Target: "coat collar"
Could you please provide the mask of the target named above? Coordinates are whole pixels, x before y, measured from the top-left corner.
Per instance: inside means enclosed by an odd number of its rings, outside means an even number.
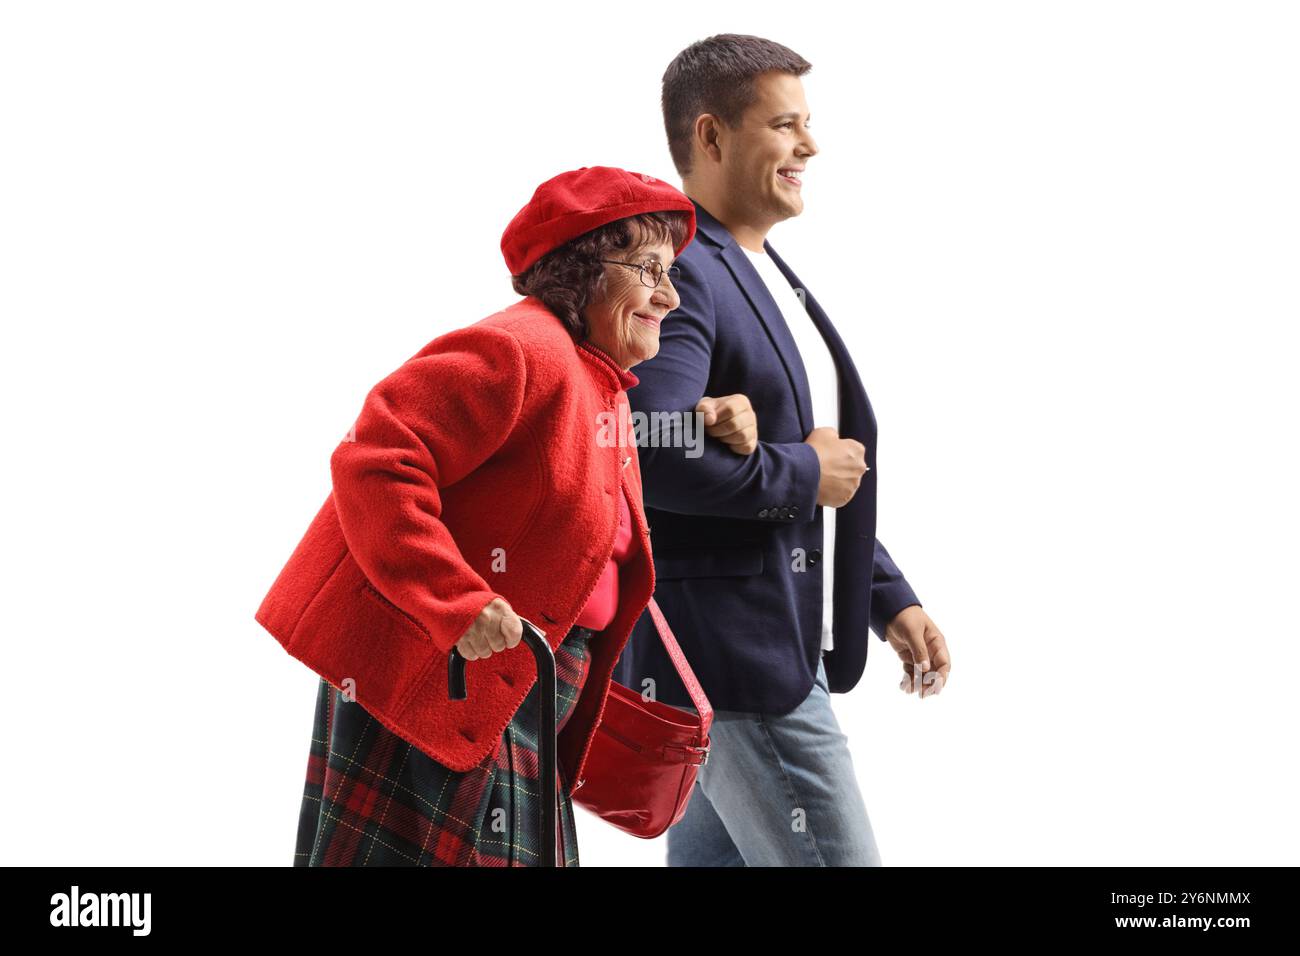
[[[746,251],[736,241],[734,237],[720,221],[715,218],[712,214],[696,201],[692,200],[695,205],[696,212],[697,234],[702,233],[725,253],[732,246],[736,246],[738,251]],[[765,238],[764,249],[769,253],[773,250]]]
[[[616,390],[628,390],[639,383],[639,378],[629,370],[624,369],[606,352],[586,339],[576,344],[579,351],[586,354],[591,360],[591,364],[602,370],[610,384]]]
[[[630,389],[639,383],[639,378],[629,371],[622,368],[608,353],[586,340],[575,342],[565,329],[565,337],[574,344],[576,354],[584,358],[588,364],[612,391],[617,391]],[[563,322],[535,296],[529,295],[515,305],[529,307],[536,310],[537,314],[546,316],[548,322],[553,322],[556,328],[563,328]]]
[[[692,200],[695,206],[697,235],[703,234],[714,244],[725,250],[729,246],[735,244],[735,240],[731,233],[710,213],[698,201]]]

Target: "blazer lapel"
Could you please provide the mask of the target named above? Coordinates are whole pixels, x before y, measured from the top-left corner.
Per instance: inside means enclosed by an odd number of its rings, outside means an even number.
[[[823,309],[786,263],[782,260],[769,243],[765,242],[765,248],[778,268],[795,289],[797,294],[830,350],[839,376],[840,432],[842,436],[855,438],[869,447],[873,444],[867,437],[875,438],[877,422],[866,391],[846,346]]]
[[[813,420],[810,389],[806,373],[795,342],[779,308],[745,252],[726,229],[697,202],[697,229],[704,232],[715,242],[722,247],[720,256],[758,316],[784,366],[796,399],[797,412],[805,435],[812,429]]]

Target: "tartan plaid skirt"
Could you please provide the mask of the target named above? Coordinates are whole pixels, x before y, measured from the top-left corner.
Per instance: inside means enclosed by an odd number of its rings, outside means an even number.
[[[540,866],[539,763],[537,740],[540,688],[536,682],[503,734],[500,748],[471,771],[454,772],[395,734],[322,678],[319,686],[297,838],[294,866]],[[556,651],[557,734],[573,711],[590,667],[589,641],[600,633],[574,626]],[[565,866],[579,865],[572,801],[557,760],[557,858]]]

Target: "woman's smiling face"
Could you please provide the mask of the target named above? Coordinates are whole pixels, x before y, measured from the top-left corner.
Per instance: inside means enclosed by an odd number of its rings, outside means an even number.
[[[625,370],[655,356],[659,347],[659,327],[665,316],[680,305],[680,298],[672,285],[667,271],[674,263],[674,248],[670,241],[650,240],[628,250],[611,252],[607,258],[635,264],[630,266],[605,262],[604,267],[605,290],[602,297],[588,305],[585,314],[589,330],[588,340],[607,353]],[[652,289],[643,283],[638,265],[648,266],[657,261],[664,272],[658,286]]]

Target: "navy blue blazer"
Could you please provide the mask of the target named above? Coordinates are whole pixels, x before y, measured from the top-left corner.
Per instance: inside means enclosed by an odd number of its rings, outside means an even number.
[[[795,341],[777,305],[745,253],[722,224],[696,202],[697,236],[678,259],[680,306],[661,325],[659,354],[633,368],[640,383],[628,391],[631,410],[645,414],[649,427],[638,429],[638,450],[657,581],[655,597],[714,708],[779,715],[794,709],[811,691],[821,648],[823,509],[816,502],[821,467],[814,449],[803,441],[814,425],[809,384]],[[802,298],[839,368],[840,435],[862,442],[869,466],[853,499],[836,513],[833,649],[824,658],[831,691],[846,692],[856,685],[865,667],[871,627],[883,641],[885,624],[903,607],[921,603],[876,536],[877,422],[853,361],[826,314],[768,242],[763,247]],[[747,394],[756,412],[759,444],[753,455],[742,456],[701,431],[702,451],[669,446],[662,412],[691,412],[701,397]],[[652,677],[657,700],[682,707],[690,703],[646,612],[638,622],[618,662],[614,679],[641,692]]]

